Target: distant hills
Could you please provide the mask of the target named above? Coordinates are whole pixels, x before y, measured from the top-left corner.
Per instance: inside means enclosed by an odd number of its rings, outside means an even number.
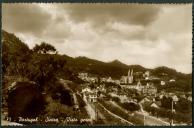
[[[72,68],[76,70],[78,72],[87,72],[92,73],[98,75],[106,76],[110,76],[114,78],[119,78],[123,75],[127,75],[127,73],[129,69],[133,69],[134,72],[141,72],[150,71],[151,74],[158,77],[166,75],[173,79],[174,78],[179,78],[187,76],[191,76],[191,74],[186,74],[179,72],[178,73],[175,69],[169,68],[165,66],[158,67],[153,69],[149,69],[144,67],[140,65],[129,65],[125,64],[118,60],[116,60],[109,62],[103,62],[98,60],[92,59],[85,57],[80,56],[75,58],[67,56],[68,55],[63,55],[64,57],[67,61],[67,65]]]
[[[178,72],[174,69],[169,68],[164,66],[155,68],[153,69],[148,69],[143,67],[139,65],[127,65],[123,63],[118,60],[115,60],[111,62],[107,62],[107,63],[93,59],[92,59],[85,57],[79,57],[73,58],[66,55],[63,55],[67,62],[66,66],[76,73],[81,72],[87,72],[97,76],[103,77],[107,77],[111,76],[114,79],[120,79],[122,75],[127,75],[129,69],[133,69],[133,73],[138,72],[144,73],[146,71],[150,71],[150,73],[151,75],[159,78],[162,80],[167,82],[165,86],[155,85],[159,90],[164,90],[170,92],[178,91],[185,92],[190,92],[192,89],[192,74],[186,74],[179,72]],[[169,82],[170,78],[171,79],[175,79],[177,81],[173,83]]]
[[[72,71],[76,73],[81,72],[87,72],[97,76],[106,77],[110,76],[115,79],[119,79],[123,75],[127,75],[127,73],[129,69],[133,69],[133,72],[141,72],[150,71],[151,75],[166,79],[174,79],[181,80],[181,82],[180,86],[187,86],[192,87],[191,81],[192,79],[192,75],[190,74],[186,74],[178,72],[174,69],[163,66],[164,67],[158,67],[154,69],[148,69],[140,65],[128,65],[123,63],[118,60],[114,60],[110,62],[104,62],[97,60],[88,58],[83,56],[77,57],[74,58],[64,54],[65,55],[62,55],[66,61],[66,67]],[[9,51],[9,54],[14,54],[14,56],[22,56],[26,53],[30,52],[30,50],[26,44],[24,43],[17,37],[13,34],[11,34],[3,30],[2,31],[2,37],[3,43],[7,43],[2,45],[7,47],[3,47],[5,53]],[[4,56],[2,61],[6,61],[9,57],[8,58]],[[164,76],[165,73],[165,78]]]
[[[115,60],[111,62],[103,62],[98,60],[92,59],[85,57],[79,57],[73,58],[66,55],[62,55],[66,58],[68,67],[69,67],[75,70],[73,71],[80,72],[87,72],[93,74],[98,75],[103,77],[110,76],[114,78],[121,79],[119,78],[123,75],[127,75],[128,70],[131,69],[133,69],[135,73],[136,72],[142,71],[143,72],[147,70],[147,69],[139,65],[127,65],[123,63],[118,60]]]

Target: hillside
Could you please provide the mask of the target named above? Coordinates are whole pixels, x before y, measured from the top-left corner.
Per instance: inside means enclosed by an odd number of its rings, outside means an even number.
[[[114,78],[119,78],[123,75],[127,75],[127,73],[129,69],[133,69],[134,72],[141,72],[150,71],[150,74],[157,77],[161,78],[165,78],[166,77],[169,79],[177,79],[191,77],[191,74],[186,74],[179,72],[178,72],[174,69],[163,66],[152,69],[149,69],[144,67],[140,65],[128,65],[123,63],[118,60],[116,60],[109,62],[103,62],[98,60],[92,59],[85,57],[75,57],[77,58],[70,57],[66,55],[63,55],[67,62],[67,65],[73,69],[77,72],[87,72],[98,75],[106,76],[110,76]]]
[[[29,57],[30,52],[31,52],[28,46],[17,37],[13,34],[7,33],[6,31],[2,30],[2,55],[3,72],[7,72],[5,70],[9,71],[7,73],[9,74],[14,72],[9,72],[10,70],[15,69],[14,73],[15,72],[19,72],[16,70],[19,65],[24,63],[25,62],[26,62]]]
[[[72,69],[76,72],[87,72],[93,74],[98,75],[103,77],[110,76],[113,78],[119,79],[122,75],[127,75],[127,73],[129,69],[133,69],[134,71],[135,72],[140,71],[144,71],[147,69],[139,65],[130,65],[130,66],[123,63],[117,60],[110,62],[108,62],[108,63],[85,57],[79,57],[73,58],[66,55],[63,55],[67,62],[68,67]]]
[[[17,37],[13,34],[11,34],[3,30],[2,31],[2,38],[3,48],[6,48],[3,50],[7,50],[7,52],[13,52],[11,53],[15,52],[20,51],[24,53],[25,52],[29,52],[29,47]]]
[[[178,81],[178,85],[175,86],[182,89],[186,87],[187,88],[186,90],[190,89],[192,86],[191,82],[192,80],[192,75],[190,74],[186,74],[178,72],[176,70],[166,67],[160,67],[153,69],[149,69],[145,68],[140,65],[129,65],[125,64],[118,60],[114,60],[110,62],[104,62],[97,60],[88,58],[83,56],[77,57],[74,58],[64,54],[64,55],[61,56],[66,60],[66,64],[65,66],[68,70],[67,69],[66,75],[70,74],[72,72],[76,73],[81,72],[86,72],[102,77],[106,77],[110,76],[115,79],[119,79],[123,75],[127,75],[127,73],[129,69],[133,69],[134,72],[141,72],[150,71],[150,74],[157,77],[164,79],[164,80],[175,79]],[[17,62],[21,62],[19,64],[25,62],[25,59],[29,59],[28,55],[31,51],[26,44],[13,34],[8,33],[2,29],[3,54],[3,70],[8,69],[7,66],[11,68],[15,68],[13,67],[16,66]],[[167,88],[173,87],[176,85],[172,85],[174,86],[170,86]]]
[[[170,79],[174,79],[177,81],[175,82],[170,82],[166,84],[166,86],[159,87],[161,88],[159,89],[163,89],[170,92],[175,91],[187,92],[192,90],[192,74],[186,74],[179,72],[176,71],[176,70],[166,67],[162,66],[164,67],[159,67],[152,70],[152,75],[156,76],[166,81],[169,81]]]

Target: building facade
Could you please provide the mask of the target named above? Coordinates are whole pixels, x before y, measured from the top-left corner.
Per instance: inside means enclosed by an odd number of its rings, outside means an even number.
[[[120,80],[120,84],[132,84],[134,79],[133,78],[133,70],[132,68],[131,72],[129,68],[128,75],[126,76],[122,76]]]

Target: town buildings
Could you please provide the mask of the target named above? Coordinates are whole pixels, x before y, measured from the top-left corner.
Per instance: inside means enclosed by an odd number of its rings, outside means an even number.
[[[83,97],[83,99],[84,99],[88,102],[97,102],[98,94],[97,96],[98,90],[96,89],[91,89],[90,87],[87,87],[83,88],[81,92]]]
[[[128,75],[126,76],[122,76],[120,82],[120,83],[125,85],[130,84],[134,83],[133,82],[133,70],[132,68],[131,72],[129,68]]]

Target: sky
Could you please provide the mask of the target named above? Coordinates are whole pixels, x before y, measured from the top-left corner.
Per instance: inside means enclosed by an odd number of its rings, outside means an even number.
[[[148,68],[153,68],[161,66],[165,66],[176,69],[177,71],[185,73],[192,73],[192,4],[70,4],[66,3],[62,4],[36,4],[38,3],[28,4],[24,3],[20,4],[6,4],[2,3],[2,28],[8,32],[13,33],[17,36],[31,48],[42,42],[46,42],[51,44],[56,47],[60,54],[65,54],[72,57],[85,56],[94,59],[100,60],[105,62],[109,62],[117,59],[122,62],[129,65],[138,64]]]

